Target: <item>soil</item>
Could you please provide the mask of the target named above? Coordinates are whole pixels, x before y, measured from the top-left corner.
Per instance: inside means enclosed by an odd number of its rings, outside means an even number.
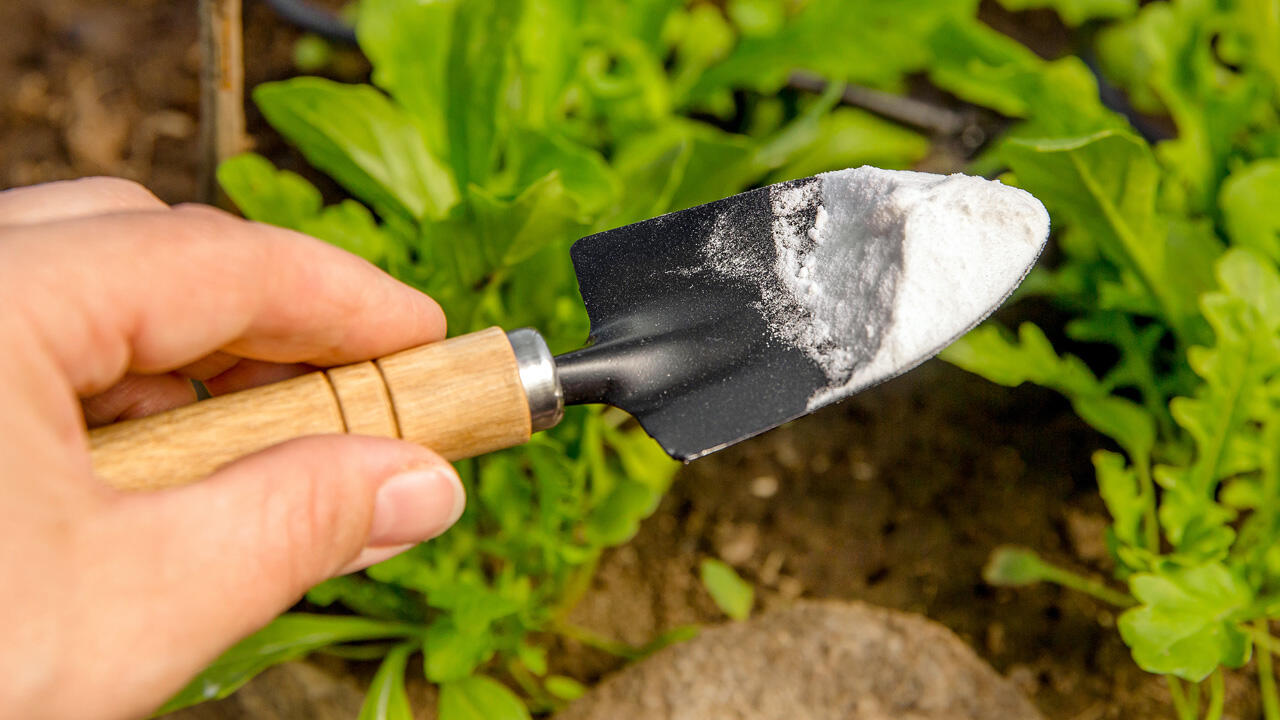
[[[922,614],[950,628],[1023,690],[1049,719],[1174,717],[1163,681],[1136,668],[1116,631],[1114,610],[1085,596],[1049,585],[1005,590],[984,584],[980,571],[994,546],[1020,544],[1075,570],[1106,578],[1111,567],[1102,537],[1108,520],[1095,489],[1089,456],[1103,441],[1079,421],[1059,397],[1035,387],[1006,390],[936,360],[902,377],[825,410],[689,466],[632,543],[611,553],[601,566],[593,589],[574,612],[576,622],[636,644],[672,627],[721,617],[696,579],[699,560],[713,555],[730,563],[757,588],[759,608],[783,606],[797,598],[844,598]],[[1259,717],[1252,678],[1229,678],[1227,716],[1238,718]],[[566,672],[590,679],[614,669],[618,663],[600,654],[569,652],[562,656]]]
[[[1115,613],[1092,599],[1051,587],[1000,589],[985,585],[979,573],[992,548],[1005,542],[1026,545],[1074,569],[1106,578],[1111,568],[1102,539],[1107,520],[1094,486],[1089,456],[1103,441],[1076,420],[1062,399],[1037,388],[1004,389],[936,361],[851,400],[690,465],[633,542],[606,555],[591,590],[574,613],[573,621],[615,638],[642,645],[664,630],[688,623],[715,623],[724,620],[696,580],[699,560],[713,555],[728,562],[757,587],[757,609],[783,606],[799,598],[849,599],[924,614],[956,632],[1000,672],[1014,681],[1049,719],[1078,719],[1172,717],[1163,681],[1136,668],[1114,629]],[[135,178],[170,203],[195,199],[198,101],[195,4],[148,0],[4,0],[0,10],[0,188],[102,172]],[[246,9],[247,85],[294,74],[290,54],[298,32],[280,22],[260,3],[248,2]],[[1060,54],[1062,33],[1042,14],[1008,14],[991,7],[985,10],[999,28],[1029,37],[1046,56]],[[555,669],[590,683],[621,667],[620,661],[570,641],[559,641]],[[305,171],[305,164],[250,112],[248,125],[257,149],[285,167]],[[1229,677],[1227,718],[1259,717],[1252,679],[1242,674]],[[338,79],[360,80],[368,70],[355,55],[339,61]],[[1009,323],[1029,314],[1044,319],[1047,310],[1024,304],[1003,315]]]

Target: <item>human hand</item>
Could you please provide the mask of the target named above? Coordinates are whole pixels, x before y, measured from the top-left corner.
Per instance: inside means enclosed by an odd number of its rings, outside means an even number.
[[[130,718],[151,712],[226,648],[270,621],[318,581],[373,564],[446,530],[462,513],[464,494],[451,465],[429,450],[398,440],[351,436],[299,438],[230,464],[197,485],[132,495],[113,491],[92,473],[85,428],[193,402],[192,377],[216,395],[288,377],[321,366],[363,360],[444,337],[445,319],[435,302],[352,255],[297,233],[247,222],[199,205],[169,208],[139,185],[101,177],[0,192],[0,374],[9,397],[0,405],[0,688],[0,718]]]

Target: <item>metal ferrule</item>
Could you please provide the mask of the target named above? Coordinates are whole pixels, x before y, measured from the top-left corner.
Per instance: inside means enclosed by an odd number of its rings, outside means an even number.
[[[517,361],[518,371],[528,402],[533,432],[549,429],[554,426],[562,419],[564,410],[564,396],[555,361],[545,341],[537,331],[529,328],[520,328],[507,333]]]

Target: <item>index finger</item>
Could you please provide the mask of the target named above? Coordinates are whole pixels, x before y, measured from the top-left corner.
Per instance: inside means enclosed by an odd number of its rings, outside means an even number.
[[[119,213],[7,228],[0,249],[0,287],[32,326],[79,394],[100,392],[128,371],[151,373],[174,370],[218,350],[265,361],[330,365],[363,360],[443,338],[446,320],[439,306],[428,296],[399,282],[366,261],[320,241],[288,230],[249,222],[204,206],[181,206],[173,209]]]

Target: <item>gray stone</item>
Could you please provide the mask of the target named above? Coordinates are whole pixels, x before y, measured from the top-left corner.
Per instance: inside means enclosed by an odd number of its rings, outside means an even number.
[[[354,675],[352,665],[332,657],[314,656],[310,659],[289,662],[267,669],[226,699],[197,705],[164,716],[159,720],[355,720],[364,701],[367,682],[376,664],[363,663],[364,673]],[[436,720],[437,695],[435,688],[427,683],[420,672],[414,672],[416,656],[406,676],[406,689],[415,720]]]
[[[297,720],[302,717],[311,720],[351,720],[358,715],[364,698],[361,689],[352,678],[336,676],[308,662],[294,661],[269,668],[226,699],[198,705],[164,716],[165,720]]]
[[[648,720],[968,720],[1043,720],[1033,705],[948,629],[924,617],[857,603],[808,601],[749,620],[704,630],[697,639],[668,648],[614,675],[556,716],[556,720],[614,720],[618,718],[644,718]]]

